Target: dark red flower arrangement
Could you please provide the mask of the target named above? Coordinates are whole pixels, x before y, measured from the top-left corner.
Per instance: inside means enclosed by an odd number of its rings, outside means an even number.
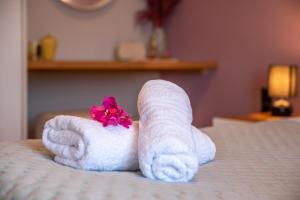
[[[136,16],[138,22],[140,23],[151,22],[153,26],[157,27],[161,27],[164,25],[167,18],[174,9],[176,5],[181,1],[179,0],[147,0],[147,8],[143,10],[138,12]]]
[[[116,126],[121,125],[127,128],[132,124],[132,120],[126,111],[123,110],[121,106],[117,105],[116,101],[114,97],[105,97],[101,106],[92,106],[90,110],[90,114],[91,118],[103,124],[104,127],[111,125]]]

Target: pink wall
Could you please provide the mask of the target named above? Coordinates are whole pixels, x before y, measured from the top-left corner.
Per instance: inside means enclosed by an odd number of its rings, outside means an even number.
[[[213,116],[239,115],[259,111],[260,107],[260,88],[265,85],[267,72],[267,66],[272,63],[291,63],[300,65],[300,3],[292,0],[265,0],[243,1],[238,0],[224,1],[211,0],[213,1],[188,0],[190,1],[183,1],[178,7],[170,21],[167,31],[169,46],[174,56],[186,60],[206,60],[211,59],[219,61],[219,67],[215,72],[209,73],[203,76],[193,75],[164,74],[164,78],[178,83],[186,89],[191,98],[194,111],[194,123],[199,126],[209,125]],[[300,113],[300,97],[293,99],[295,111]],[[300,94],[300,88],[298,88],[298,94]]]

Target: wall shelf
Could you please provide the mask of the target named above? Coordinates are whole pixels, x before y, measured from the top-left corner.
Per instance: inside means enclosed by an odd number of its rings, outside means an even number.
[[[132,62],[110,61],[28,61],[28,70],[31,71],[198,71],[211,70],[217,68],[217,62],[213,61],[208,61],[192,62],[188,61],[168,60],[155,60],[151,61],[142,61]]]

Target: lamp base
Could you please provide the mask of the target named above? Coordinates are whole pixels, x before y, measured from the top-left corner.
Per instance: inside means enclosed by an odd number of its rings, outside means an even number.
[[[271,109],[272,115],[277,116],[291,116],[293,111],[292,106],[285,107],[281,106],[277,106],[279,107],[272,107]]]
[[[291,116],[291,115],[293,111],[293,109],[291,103],[286,99],[278,99],[273,101],[271,109],[272,115],[277,116]]]

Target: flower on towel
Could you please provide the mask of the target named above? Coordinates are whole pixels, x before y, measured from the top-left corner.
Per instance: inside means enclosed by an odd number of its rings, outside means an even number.
[[[126,111],[123,110],[122,107],[117,104],[115,98],[113,97],[105,97],[103,101],[101,106],[92,106],[90,110],[90,114],[91,118],[102,123],[104,127],[111,125],[116,126],[120,124],[121,125],[127,128],[132,124],[132,120]]]

